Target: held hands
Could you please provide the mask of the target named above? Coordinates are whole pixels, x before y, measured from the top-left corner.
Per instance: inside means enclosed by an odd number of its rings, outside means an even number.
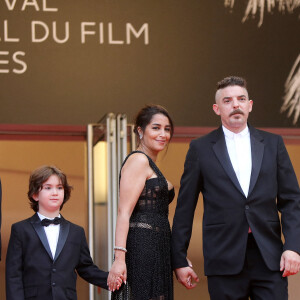
[[[189,265],[190,266],[176,269],[175,270],[176,277],[179,282],[188,289],[192,289],[192,288],[196,287],[197,283],[195,283],[200,281],[197,275],[193,270],[191,261],[188,258],[187,260]],[[197,281],[195,282],[192,281]]]
[[[123,281],[126,285],[127,274],[127,270],[125,261],[120,259],[116,259],[113,264],[108,276],[107,284],[110,291],[114,291],[119,289]]]
[[[300,255],[296,252],[289,250],[285,250],[287,251],[284,251],[281,257],[280,264],[280,271],[284,271],[282,275],[284,277],[285,277],[296,274],[299,272],[300,266]]]

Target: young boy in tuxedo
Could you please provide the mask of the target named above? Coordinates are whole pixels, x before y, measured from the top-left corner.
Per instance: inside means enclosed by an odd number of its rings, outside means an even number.
[[[36,213],[30,218],[14,224],[12,226],[6,261],[6,300],[20,300],[27,299],[52,300],[77,299],[76,286],[77,274],[90,283],[107,289],[107,273],[99,269],[92,261],[83,228],[68,221],[60,215],[60,210],[70,197],[71,189],[63,172],[54,166],[43,166],[33,171],[30,177],[28,196],[31,207]]]

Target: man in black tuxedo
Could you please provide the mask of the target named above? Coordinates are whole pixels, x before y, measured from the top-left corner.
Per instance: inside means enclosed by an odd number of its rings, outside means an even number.
[[[12,225],[11,235],[7,252],[6,267],[6,300],[38,299],[36,300],[77,300],[76,285],[77,274],[90,283],[107,289],[107,279],[108,273],[100,270],[92,261],[83,228],[64,219],[60,214],[60,210],[69,198],[71,190],[64,173],[54,166],[44,166],[31,173],[28,196],[32,208],[36,213],[30,218]]]
[[[203,227],[203,246],[205,274],[208,280],[208,289],[212,300],[257,300],[288,300],[287,276],[295,274],[300,270],[300,193],[297,179],[283,141],[280,136],[256,129],[246,122],[254,101],[249,100],[245,79],[232,76],[224,79],[218,83],[213,111],[221,117],[222,126],[205,136],[191,142],[186,158],[172,230],[172,251],[173,265],[178,280],[189,289],[195,287],[198,278],[187,259],[187,251],[192,231],[193,217],[199,194],[202,191],[204,204]],[[284,245],[281,239],[281,228],[285,239]],[[277,212],[281,212],[281,221]]]

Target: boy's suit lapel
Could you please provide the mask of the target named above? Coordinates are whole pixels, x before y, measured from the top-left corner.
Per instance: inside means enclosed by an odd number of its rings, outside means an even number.
[[[49,255],[51,259],[53,259],[52,255],[48,241],[45,231],[42,225],[41,226],[41,221],[37,214],[36,214],[32,216],[30,221],[37,234],[43,245]]]
[[[62,217],[62,221],[60,225],[60,229],[58,241],[54,259],[53,258],[48,241],[45,231],[37,214],[36,214],[32,216],[30,221],[38,236],[47,252],[51,259],[55,261],[58,257],[62,250],[64,246],[69,233],[70,224]]]
[[[62,221],[60,225],[60,229],[58,241],[56,250],[55,254],[54,261],[57,259],[61,252],[64,246],[67,239],[69,232],[70,224],[71,223],[67,222],[61,215]]]

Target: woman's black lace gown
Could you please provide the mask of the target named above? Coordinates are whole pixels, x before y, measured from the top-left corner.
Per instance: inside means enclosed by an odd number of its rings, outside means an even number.
[[[138,200],[130,219],[127,243],[126,263],[127,267],[127,284],[122,286],[119,291],[112,292],[112,300],[173,300],[173,280],[171,264],[171,254],[170,246],[171,232],[168,217],[168,206],[174,197],[174,188],[169,191],[167,181],[150,157],[147,156],[150,166],[158,177],[151,178],[146,181],[145,186]],[[129,156],[140,151],[135,151],[128,155],[123,164],[123,166]]]

